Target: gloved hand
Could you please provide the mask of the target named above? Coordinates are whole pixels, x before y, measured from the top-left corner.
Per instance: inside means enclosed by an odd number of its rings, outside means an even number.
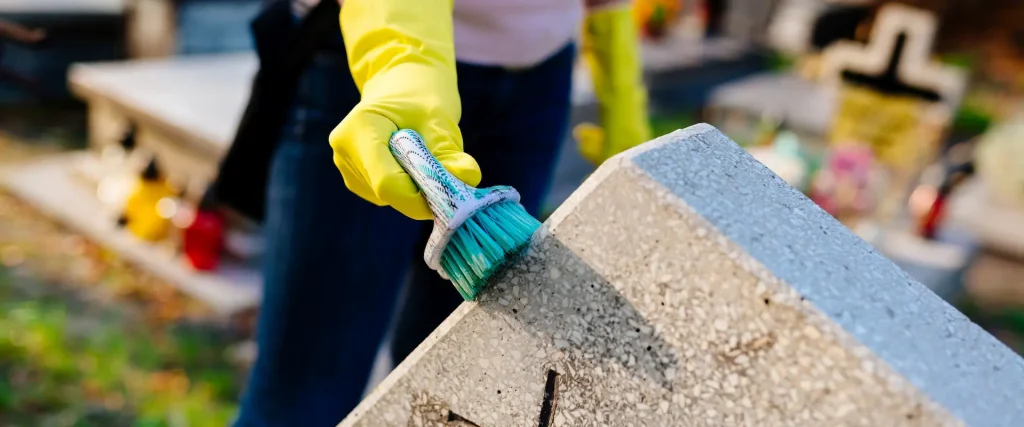
[[[362,198],[380,206],[389,205],[403,214],[417,220],[432,219],[432,214],[416,186],[389,151],[388,144],[391,134],[401,128],[413,129],[422,135],[427,147],[446,169],[467,184],[477,186],[482,176],[475,160],[463,151],[463,141],[458,125],[462,110],[456,77],[453,33],[453,0],[346,0],[341,9],[340,19],[351,71],[361,95],[361,101],[330,134],[330,142],[334,152],[334,161],[343,176],[347,188]]]
[[[593,80],[595,93],[599,104],[602,129],[590,124],[578,126],[574,131],[581,155],[597,165],[613,155],[651,139],[651,133],[647,110],[647,93],[642,80],[642,66],[639,53],[638,30],[632,16],[629,1],[620,5],[593,10],[588,15],[584,25],[582,53],[589,66]]]

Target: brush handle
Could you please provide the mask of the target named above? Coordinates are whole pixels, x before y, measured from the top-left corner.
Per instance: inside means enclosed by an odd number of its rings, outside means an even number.
[[[394,133],[389,142],[389,148],[393,156],[410,176],[423,194],[437,222],[446,227],[462,205],[475,199],[475,189],[469,186],[447,171],[435,157],[429,151],[419,134],[412,130],[404,129]]]
[[[424,196],[434,216],[434,226],[425,250],[424,259],[431,268],[440,272],[443,277],[448,278],[440,267],[440,260],[444,249],[457,229],[468,219],[477,213],[496,203],[507,201],[520,202],[520,194],[510,186],[496,186],[482,189],[478,189],[466,184],[446,170],[427,148],[421,136],[413,130],[403,129],[394,133],[389,140],[389,148],[393,156],[413,180]]]

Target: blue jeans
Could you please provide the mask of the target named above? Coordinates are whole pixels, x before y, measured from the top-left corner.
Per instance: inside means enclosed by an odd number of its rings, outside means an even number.
[[[320,54],[302,78],[296,101],[272,164],[265,229],[268,249],[264,263],[265,293],[257,328],[258,356],[247,385],[236,426],[336,426],[360,400],[378,348],[389,325],[403,284],[411,279],[396,325],[392,350],[395,361],[400,361],[462,301],[453,287],[424,265],[421,252],[430,223],[410,220],[390,208],[375,206],[348,192],[333,162],[327,135],[360,99],[342,54]],[[460,124],[466,149],[479,163],[483,172],[482,186],[511,185],[521,193],[525,208],[536,216],[547,191],[568,124],[574,48],[571,44],[543,63],[530,69],[512,71],[497,67],[459,64],[457,69],[463,114]]]

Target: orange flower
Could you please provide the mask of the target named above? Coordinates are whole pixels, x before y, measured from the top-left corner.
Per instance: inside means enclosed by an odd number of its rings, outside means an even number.
[[[652,38],[660,37],[673,24],[677,21],[684,4],[684,0],[635,0],[633,11],[637,26],[645,37]]]

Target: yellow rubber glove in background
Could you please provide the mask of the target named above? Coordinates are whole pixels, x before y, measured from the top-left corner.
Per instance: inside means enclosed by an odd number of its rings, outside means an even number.
[[[647,93],[643,83],[638,30],[628,1],[620,5],[594,10],[589,13],[584,24],[582,54],[590,69],[600,110],[601,129],[591,124],[583,124],[576,127],[574,133],[581,154],[597,166],[613,155],[651,139],[651,132],[647,108]]]
[[[456,76],[452,18],[453,0],[345,0],[341,8],[340,21],[351,71],[362,99],[332,132],[330,142],[334,152],[334,161],[343,176],[347,188],[359,196],[379,206],[389,206],[414,219],[424,220],[433,218],[431,212],[416,186],[389,151],[388,144],[391,134],[401,128],[413,129],[422,135],[427,147],[446,169],[467,184],[474,186],[480,182],[481,173],[476,161],[463,151],[463,141],[458,125],[461,109]]]

